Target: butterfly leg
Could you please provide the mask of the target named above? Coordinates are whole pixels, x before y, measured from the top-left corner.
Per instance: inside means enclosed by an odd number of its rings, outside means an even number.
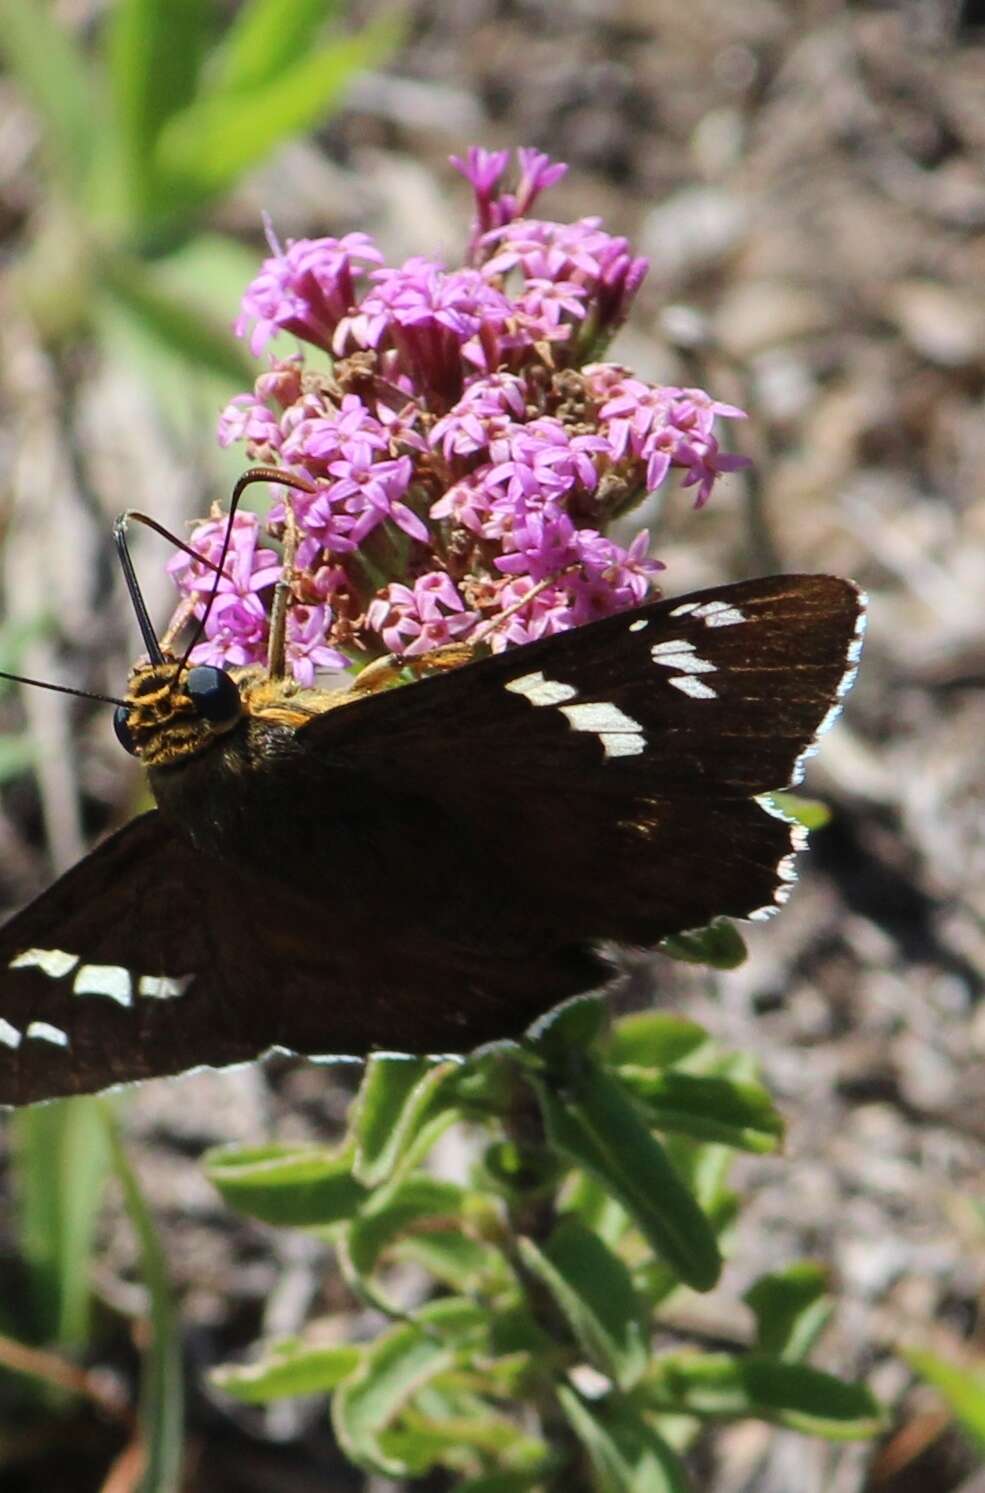
[[[399,658],[391,653],[371,662],[362,670],[347,694],[358,695],[377,692],[398,683],[407,682],[408,673],[415,680],[429,675],[448,672],[473,661],[475,650],[469,643],[453,643],[433,650],[423,657]]]
[[[281,577],[276,584],[272,603],[268,651],[268,678],[279,679],[285,677],[286,663],[286,627],[288,611],[293,595],[293,575],[298,542],[298,531],[296,519],[291,503],[287,501],[284,505],[285,516],[283,546],[283,564]]]

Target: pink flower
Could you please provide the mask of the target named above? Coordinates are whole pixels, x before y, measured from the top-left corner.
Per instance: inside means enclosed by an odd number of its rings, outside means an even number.
[[[478,614],[465,608],[464,602],[446,572],[432,572],[417,579],[412,588],[394,582],[386,588],[384,595],[374,600],[367,612],[367,625],[381,635],[388,650],[397,655],[418,656],[459,638],[471,631],[478,620]]]
[[[250,350],[257,356],[273,336],[283,329],[329,351],[335,328],[350,311],[357,298],[356,284],[366,265],[382,263],[382,255],[367,234],[353,233],[341,239],[327,238],[289,242],[285,251],[272,244],[275,252],[269,257],[243,297],[241,314],[235,325],[236,336],[244,337],[251,322]]]
[[[234,592],[244,597],[275,584],[281,575],[281,561],[274,551],[258,547],[259,520],[255,514],[239,511],[234,518],[222,576],[217,576],[213,569],[197,562],[181,551],[169,561],[166,568],[180,591],[187,596],[197,596],[201,602],[215,587],[219,593]],[[218,565],[229,527],[228,518],[212,518],[196,527],[190,538],[191,547],[214,565]]]
[[[349,661],[344,654],[326,644],[325,639],[331,625],[332,612],[330,607],[323,605],[311,606],[293,605],[287,613],[287,638],[285,650],[286,658],[296,682],[307,689],[313,685],[316,670],[340,671],[348,668]]]
[[[591,215],[569,223],[531,216],[540,197],[567,169],[538,150],[488,151],[474,146],[452,162],[471,185],[476,205],[471,240],[461,265],[421,256],[390,266],[364,233],[276,244],[246,293],[237,329],[257,353],[280,330],[319,350],[277,359],[220,416],[219,437],[306,480],[300,491],[284,487],[267,515],[266,528],[291,553],[287,662],[296,679],[309,685],[318,671],[348,669],[347,659],[389,651],[416,656],[480,629],[492,649],[512,646],[636,604],[652,591],[660,565],[649,557],[645,531],[623,547],[604,530],[675,473],[702,506],[720,475],[746,464],[721,448],[721,421],[742,413],[699,389],[656,385],[598,357],[632,305],[648,264]],[[258,519],[241,513],[198,655],[224,661],[262,658],[267,644],[265,613],[283,561],[261,544]],[[201,618],[215,583],[206,565],[179,555],[169,567],[185,600]],[[226,531],[216,518],[197,529],[194,543],[215,560]]]

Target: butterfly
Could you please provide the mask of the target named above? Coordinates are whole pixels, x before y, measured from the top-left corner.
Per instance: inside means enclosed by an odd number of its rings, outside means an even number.
[[[780,575],[658,600],[584,626],[472,661],[436,659],[413,682],[391,689],[396,666],[343,692],[308,691],[259,669],[192,668],[169,653],[135,667],[117,723],[121,740],[144,760],[157,806],[112,835],[0,930],[0,1104],[19,1105],[190,1069],[250,1061],[273,1047],[311,1056],[466,1052],[487,1040],[514,1037],[560,1000],[606,982],[610,943],[648,948],[720,916],[761,919],[788,894],[802,834],[762,797],[791,783],[852,682],[861,644],[864,604],[853,583],[825,575]]]

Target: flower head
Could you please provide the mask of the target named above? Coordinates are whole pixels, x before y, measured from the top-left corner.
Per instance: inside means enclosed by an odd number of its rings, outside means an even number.
[[[289,593],[284,660],[298,682],[309,686],[319,671],[351,669],[386,652],[414,657],[463,639],[497,651],[639,604],[652,592],[660,563],[650,557],[647,531],[621,544],[609,526],[674,475],[702,506],[720,476],[746,463],[721,447],[721,421],[743,413],[702,391],[650,383],[601,354],[632,306],[648,267],[623,237],[609,233],[597,216],[566,222],[532,216],[540,198],[567,170],[535,149],[518,150],[515,184],[509,184],[510,152],[472,148],[452,162],[472,187],[475,215],[464,264],[450,265],[421,256],[391,266],[365,233],[277,244],[244,295],[237,331],[258,355],[279,331],[300,339],[296,354],[272,359],[251,390],[234,398],[219,418],[220,443],[243,442],[249,455],[286,474],[266,518],[267,545],[255,515],[236,514],[220,579],[214,573],[229,524],[215,514],[191,536],[208,565],[181,553],[169,565],[185,609],[206,620],[192,658],[230,664],[263,661],[270,643],[269,609],[276,585]],[[304,346],[319,350],[310,364]]]

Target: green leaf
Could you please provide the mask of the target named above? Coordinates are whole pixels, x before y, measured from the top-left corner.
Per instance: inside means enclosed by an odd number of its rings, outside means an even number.
[[[700,1291],[710,1289],[718,1279],[722,1263],[712,1228],[623,1088],[600,1068],[586,1063],[582,1074],[562,1100],[540,1080],[533,1080],[542,1106],[547,1133],[553,1144],[596,1176],[628,1210],[654,1250],[663,1257],[685,1283]]]
[[[457,1073],[460,1065],[451,1061],[438,1063],[426,1058],[413,1059],[387,1054],[370,1055],[356,1104],[352,1125],[356,1146],[353,1174],[367,1188],[375,1187],[389,1178],[452,1075]]]
[[[559,1205],[562,1211],[574,1213],[613,1250],[618,1247],[632,1221],[624,1206],[614,1198],[602,1182],[593,1174],[582,1171],[576,1174],[565,1189]]]
[[[355,1345],[321,1346],[292,1337],[267,1346],[256,1360],[248,1364],[227,1364],[213,1370],[208,1378],[215,1387],[244,1403],[264,1403],[283,1398],[331,1391],[352,1374],[360,1362],[363,1350]]]
[[[469,1470],[477,1464],[476,1452],[484,1459],[495,1457],[499,1463],[521,1463],[525,1470],[543,1466],[548,1454],[543,1442],[529,1435],[493,1408],[488,1400],[474,1394],[439,1392],[437,1385],[429,1385],[421,1391],[414,1406],[405,1408],[399,1428],[386,1429],[381,1438],[387,1454],[422,1472],[439,1461],[449,1467]]]
[[[346,1233],[340,1258],[352,1285],[363,1297],[391,1316],[403,1315],[374,1286],[370,1278],[381,1254],[401,1234],[417,1225],[425,1225],[429,1233],[438,1228],[461,1229],[460,1221],[468,1194],[456,1184],[418,1173],[399,1180],[369,1196],[359,1210]]]
[[[558,1224],[543,1252],[531,1239],[522,1237],[517,1242],[523,1262],[549,1291],[586,1356],[597,1368],[624,1389],[632,1386],[645,1371],[649,1354],[648,1338],[641,1308],[626,1266],[598,1237],[572,1216]]]
[[[106,254],[99,261],[100,289],[105,294],[165,347],[198,369],[218,374],[238,388],[251,387],[256,370],[234,339],[230,328],[215,318],[209,306],[172,291],[158,273],[135,258],[118,254]]]
[[[792,822],[798,823],[812,831],[826,826],[831,821],[831,811],[828,805],[819,800],[784,791],[766,795],[780,815]]]
[[[580,1054],[595,1043],[605,1029],[608,1021],[608,1011],[605,996],[598,994],[574,996],[540,1017],[531,1027],[526,1036],[527,1045],[546,1063],[564,1065],[570,1056]]]
[[[740,966],[747,959],[747,950],[743,938],[733,923],[721,917],[705,928],[670,936],[658,944],[661,952],[678,961],[701,964],[717,969],[730,970]]]
[[[271,1145],[253,1148],[216,1147],[204,1157],[204,1173],[233,1209],[278,1226],[327,1226],[353,1217],[366,1192],[352,1175],[352,1147],[339,1151],[317,1146]]]
[[[531,1490],[540,1490],[546,1487],[543,1470],[538,1468],[526,1470],[496,1472],[472,1478],[468,1478],[456,1484],[453,1493],[531,1493]]]
[[[385,1450],[382,1437],[397,1420],[406,1404],[418,1390],[454,1366],[460,1345],[484,1331],[485,1313],[471,1303],[449,1298],[426,1306],[419,1314],[419,1322],[401,1324],[381,1336],[364,1352],[363,1360],[355,1374],[342,1385],[332,1400],[332,1419],[338,1443],[348,1457],[362,1467],[397,1478],[419,1470]]]
[[[212,9],[207,0],[118,0],[112,9],[108,41],[109,77],[122,160],[133,217],[138,226],[158,217],[166,206],[166,189],[156,170],[155,145],[166,122],[194,99]]]
[[[602,1406],[590,1406],[567,1385],[558,1389],[558,1399],[569,1423],[587,1453],[598,1481],[599,1493],[688,1493],[688,1485],[683,1468],[675,1454],[657,1433],[627,1407],[621,1408],[615,1423],[611,1423]]]
[[[664,1068],[678,1063],[709,1042],[708,1034],[702,1027],[681,1017],[661,1012],[643,1012],[622,1018],[614,1027],[606,1047],[608,1061],[616,1065],[629,1064],[651,1068]]]
[[[140,1493],[176,1493],[182,1482],[184,1406],[180,1321],[172,1299],[164,1251],[151,1214],[143,1198],[108,1107],[103,1109],[116,1173],[122,1189],[125,1205],[139,1242],[143,1277],[150,1296],[151,1344],[145,1356],[141,1380],[140,1418],[145,1456]]]
[[[70,1350],[84,1348],[88,1344],[94,1230],[111,1159],[101,1101],[78,1097],[16,1112],[10,1122],[15,1161],[14,1179],[18,1208],[18,1228],[22,1253],[29,1268],[29,1281],[37,1338]]]
[[[210,71],[213,88],[216,93],[252,89],[274,79],[311,49],[322,26],[341,9],[340,0],[292,0],[288,6],[281,0],[246,0],[236,12],[214,57]]]
[[[882,1408],[863,1384],[845,1382],[812,1367],[757,1354],[745,1356],[698,1354],[669,1356],[657,1360],[633,1396],[648,1409],[657,1413],[688,1414],[704,1418],[727,1419],[754,1417],[805,1433],[833,1440],[862,1439],[876,1434],[886,1422]]]
[[[619,1081],[640,1101],[652,1125],[662,1131],[679,1133],[699,1141],[716,1142],[733,1148],[760,1153],[774,1150],[784,1131],[784,1124],[767,1090],[757,1084],[672,1071],[662,1073],[638,1067],[624,1066],[617,1069]]]
[[[474,1295],[480,1292],[496,1292],[507,1287],[511,1274],[501,1253],[493,1247],[457,1231],[411,1235],[396,1241],[394,1247],[399,1258],[413,1260],[427,1270],[439,1281],[457,1293]]]
[[[753,1311],[757,1322],[756,1346],[759,1351],[790,1361],[804,1360],[829,1320],[833,1309],[827,1290],[827,1276],[823,1268],[810,1262],[801,1262],[782,1271],[761,1276],[746,1293],[744,1299]]]
[[[923,1350],[909,1350],[904,1355],[915,1371],[943,1397],[963,1427],[985,1454],[985,1360],[977,1368],[970,1364],[949,1362],[939,1356]]]
[[[168,121],[158,140],[157,167],[176,191],[195,201],[226,191],[248,168],[265,158],[278,144],[311,128],[321,120],[358,73],[384,60],[399,41],[402,29],[393,16],[382,15],[356,35],[341,38],[300,60],[255,88],[204,96]]]
[[[84,54],[75,44],[67,26],[53,17],[50,7],[35,0],[0,0],[0,55],[38,113],[45,128],[45,144],[64,187],[76,198],[81,193],[102,122],[95,91]]]

